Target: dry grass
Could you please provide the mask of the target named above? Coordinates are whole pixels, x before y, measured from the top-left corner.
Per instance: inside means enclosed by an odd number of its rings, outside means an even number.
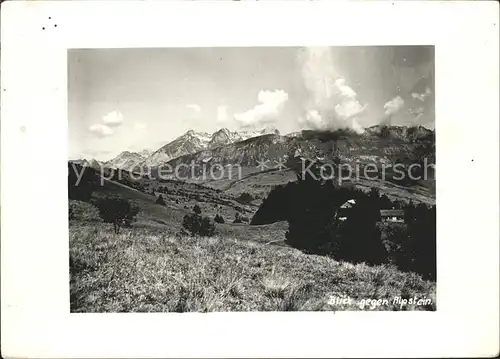
[[[377,307],[376,310],[435,310],[435,284],[423,280],[417,275],[400,272],[389,266],[371,267],[363,264],[357,265],[337,262],[329,258],[304,254],[291,248],[279,247],[227,238],[180,238],[160,232],[158,228],[136,227],[115,235],[108,225],[72,221],[70,230],[71,312],[172,312],[320,310],[360,310],[358,305],[328,305],[329,296],[348,296],[356,300],[365,298],[422,297],[432,298],[433,304],[429,306],[411,306],[403,307],[393,304]]]

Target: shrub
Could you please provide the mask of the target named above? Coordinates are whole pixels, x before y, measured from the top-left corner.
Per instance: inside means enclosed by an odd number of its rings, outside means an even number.
[[[412,256],[408,246],[410,240],[407,225],[400,223],[384,223],[380,225],[385,234],[384,242],[388,252],[389,261],[400,269],[405,271],[411,270]]]
[[[183,225],[184,230],[185,228],[191,236],[199,236],[210,237],[215,234],[215,226],[208,217],[202,217],[200,214],[194,213],[184,215],[182,226]]]
[[[118,234],[121,226],[130,226],[139,211],[139,207],[133,203],[127,200],[122,198],[112,197],[107,198],[99,199],[96,204],[99,211],[99,215],[103,220],[105,222],[109,223],[113,223],[114,227],[114,231]]]
[[[90,202],[81,201],[69,199],[68,203],[69,209],[70,220],[89,221],[94,222],[98,222],[102,221],[99,215],[98,208]]]
[[[160,194],[156,200],[155,203],[161,205],[165,206],[166,204],[164,199],[162,195]]]
[[[201,212],[202,212],[200,207],[197,203],[193,208],[193,212],[196,214],[201,214]]]
[[[242,220],[239,213],[237,213],[235,214],[235,218],[233,222],[233,223],[237,224],[238,223],[242,223]]]
[[[224,219],[221,215],[217,214],[214,219],[215,222],[218,223],[222,224],[225,223]]]
[[[249,193],[245,192],[241,194],[240,195],[237,199],[240,202],[244,204],[247,204],[254,200],[254,198]]]

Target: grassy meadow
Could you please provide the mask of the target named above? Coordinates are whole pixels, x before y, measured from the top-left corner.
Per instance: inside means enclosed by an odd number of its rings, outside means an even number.
[[[422,280],[420,276],[412,273],[403,273],[390,266],[370,266],[336,261],[327,257],[305,254],[295,249],[260,242],[237,239],[226,234],[211,238],[182,237],[170,234],[163,227],[144,225],[125,229],[119,234],[114,234],[111,225],[97,222],[90,216],[70,221],[70,288],[72,312],[194,312],[231,311],[267,311],[374,310],[435,310],[435,283]],[[405,298],[431,298],[432,305],[403,305],[393,302],[393,298],[398,296]],[[371,298],[387,298],[389,304],[361,308],[361,300]],[[328,304],[331,296],[340,297],[349,297],[353,300],[348,304]]]

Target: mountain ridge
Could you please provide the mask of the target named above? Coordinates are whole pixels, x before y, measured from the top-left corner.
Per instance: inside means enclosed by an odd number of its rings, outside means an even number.
[[[306,156],[310,158],[331,156],[335,152],[343,161],[351,161],[357,158],[374,160],[388,161],[394,152],[400,152],[419,142],[434,142],[434,131],[422,126],[375,125],[365,128],[364,133],[358,134],[348,129],[327,131],[304,130],[282,135],[274,128],[268,128],[252,131],[231,131],[225,127],[211,133],[189,130],[155,151],[144,150],[139,152],[123,151],[110,161],[100,162],[94,159],[90,161],[85,159],[74,161],[83,165],[93,167],[102,165],[106,167],[129,170],[134,167],[156,168],[166,163],[179,165],[188,162],[229,164],[227,163],[255,166],[260,157],[267,157],[271,160],[286,159],[297,155]]]

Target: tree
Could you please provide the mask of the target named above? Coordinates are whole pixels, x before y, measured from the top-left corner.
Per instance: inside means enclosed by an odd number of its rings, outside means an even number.
[[[199,215],[199,213],[200,215],[202,211],[199,205],[197,204],[193,207],[193,211],[194,213]]]
[[[371,187],[369,193],[369,197],[371,197],[371,199],[375,201],[379,200],[380,196],[380,191],[375,187]]]
[[[214,219],[215,222],[221,224],[225,223],[224,219],[221,215],[217,214]]]
[[[420,204],[414,209],[415,213],[414,221],[409,226],[409,230],[410,242],[408,251],[413,255],[413,261],[412,270],[420,274],[426,279],[435,280],[436,278],[436,266],[437,262],[436,251],[436,207],[427,208],[426,204]]]
[[[242,220],[239,213],[238,212],[235,214],[235,218],[233,222],[233,223],[238,224],[238,223],[242,223]]]
[[[293,191],[291,187],[295,187],[295,183],[290,183],[285,186],[279,185],[273,188],[268,195],[263,201],[251,221],[252,225],[268,224],[287,219],[289,210],[290,209],[289,202],[290,198],[289,194]]]
[[[121,227],[124,226],[130,226],[134,220],[139,211],[139,207],[135,204],[125,199],[116,197],[106,197],[108,198],[98,199],[96,205],[99,211],[99,216],[107,223],[113,223],[115,233],[118,234]]]
[[[245,192],[241,194],[240,195],[237,199],[240,203],[247,204],[253,201],[254,200],[253,196],[246,192]]]
[[[333,197],[335,187],[328,185],[323,185],[318,181],[305,177],[305,179],[300,180],[295,187],[293,192],[290,196],[290,203],[288,217],[289,228],[286,234],[286,240],[291,246],[311,252],[317,251],[320,247],[332,242],[334,240],[336,228],[338,223],[336,219],[337,209],[338,209]]]
[[[379,135],[381,138],[385,138],[390,136],[390,130],[388,126],[386,125],[384,125],[380,127],[380,131]]]
[[[359,197],[356,204],[352,209],[347,219],[341,228],[339,235],[340,237],[338,250],[334,255],[339,259],[354,262],[365,262],[371,264],[379,264],[387,261],[387,253],[381,238],[381,234],[376,223],[380,221],[380,213],[379,204],[371,195]]]
[[[162,195],[160,194],[156,200],[155,203],[161,205],[165,206],[166,204],[164,199]]]
[[[215,226],[208,217],[202,217],[200,214],[194,213],[184,215],[182,226],[188,231],[191,236],[201,236],[210,237],[215,234]]]
[[[240,216],[240,218],[241,222],[248,223],[249,221],[248,217],[244,216]]]
[[[404,222],[408,225],[413,224],[414,220],[415,220],[415,216],[414,211],[415,213],[415,208],[412,201],[410,199],[410,201],[404,208]]]
[[[382,209],[392,209],[394,206],[396,209],[397,204],[392,202],[387,196],[387,195],[384,194],[380,196],[379,204],[379,208]]]

